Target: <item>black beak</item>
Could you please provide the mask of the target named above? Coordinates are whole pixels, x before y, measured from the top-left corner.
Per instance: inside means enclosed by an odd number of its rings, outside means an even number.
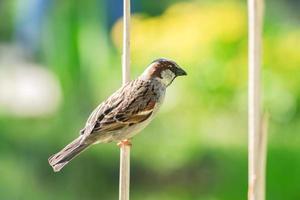
[[[184,70],[179,67],[177,67],[175,72],[176,76],[186,76],[187,74]]]

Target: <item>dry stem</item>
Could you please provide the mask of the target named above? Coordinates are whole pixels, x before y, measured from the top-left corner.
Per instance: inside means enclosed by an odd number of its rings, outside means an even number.
[[[123,85],[127,83],[130,79],[130,0],[123,0],[123,44],[122,67],[122,81]],[[124,141],[119,145],[120,147],[120,168],[119,191],[119,200],[129,200],[130,177],[130,147],[131,149],[130,141]]]
[[[248,0],[248,11],[249,19],[248,17],[249,29],[249,82],[248,107],[249,111],[248,116],[248,129],[249,134],[248,137],[249,167],[248,182],[249,180],[248,196],[248,200],[263,200],[265,192],[264,191],[264,177],[262,177],[265,167],[264,156],[260,155],[265,155],[266,147],[266,140],[263,132],[261,128],[261,107],[260,103],[261,99],[260,95],[261,93],[260,89],[261,59],[262,34],[263,20],[263,0]]]

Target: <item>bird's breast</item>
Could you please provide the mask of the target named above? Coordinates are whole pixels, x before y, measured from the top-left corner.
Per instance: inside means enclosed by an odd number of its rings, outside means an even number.
[[[114,141],[122,141],[122,140],[131,138],[137,134],[145,128],[153,119],[156,115],[162,104],[164,100],[165,94],[165,89],[163,88],[156,88],[156,103],[154,107],[151,115],[149,118],[142,122],[128,127],[115,133],[114,136]]]

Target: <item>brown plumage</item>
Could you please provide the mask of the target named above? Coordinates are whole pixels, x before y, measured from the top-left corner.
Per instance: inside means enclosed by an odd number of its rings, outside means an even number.
[[[92,144],[101,143],[105,143],[114,141],[118,142],[132,137],[146,126],[153,118],[164,98],[166,88],[178,76],[186,75],[186,72],[181,69],[175,62],[165,59],[158,59],[151,63],[141,76],[123,86],[97,107],[92,113],[88,119],[84,128],[80,132],[80,136],[56,154],[49,158],[49,164],[53,167],[54,171],[59,171],[72,159]]]

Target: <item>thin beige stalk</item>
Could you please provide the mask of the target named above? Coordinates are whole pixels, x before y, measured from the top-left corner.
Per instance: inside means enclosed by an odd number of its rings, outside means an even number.
[[[123,45],[122,64],[122,80],[123,85],[129,81],[130,81],[130,15],[131,17],[130,10],[130,0],[123,0]]]
[[[264,175],[265,169],[265,156],[261,156],[267,154],[262,151],[266,151],[266,141],[264,131],[262,131],[261,114],[261,64],[262,44],[263,14],[264,4],[263,0],[248,0],[248,4],[249,44],[249,50],[248,54],[249,58],[249,76],[248,111],[249,109],[248,118],[248,151],[249,155],[248,160],[249,164],[248,168],[249,172],[248,177],[248,200],[265,200],[265,185],[264,181],[265,179]]]
[[[122,81],[123,85],[127,83],[130,79],[130,14],[130,0],[123,0],[123,44],[122,67]],[[130,177],[130,150],[131,148],[130,141],[126,141],[128,142],[123,142],[119,145],[120,147],[120,167],[119,188],[119,200],[129,200]]]

